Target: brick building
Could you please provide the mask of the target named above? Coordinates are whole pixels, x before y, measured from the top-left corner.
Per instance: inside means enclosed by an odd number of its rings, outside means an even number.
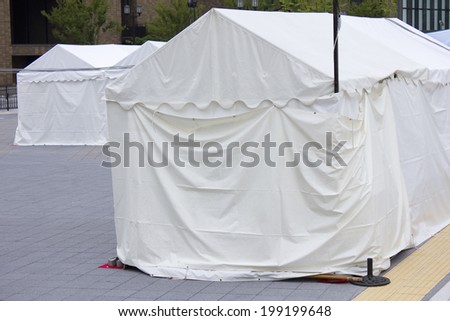
[[[49,11],[55,4],[57,0],[0,0],[0,69],[4,70],[0,74],[0,86],[7,86],[15,83],[14,75],[4,69],[22,68],[26,66],[51,48],[57,41],[52,35],[50,27],[46,19],[41,13],[42,10]],[[109,0],[110,7],[108,15],[111,20],[120,22],[122,13],[121,0]],[[110,32],[103,35],[100,41],[102,43],[120,43],[120,35]]]
[[[450,28],[450,0],[398,0],[398,17],[410,25],[424,32],[436,31]]]
[[[13,73],[6,71],[9,69],[23,68],[36,59],[52,47],[57,41],[52,35],[50,27],[46,19],[41,13],[42,9],[48,11],[55,5],[56,0],[0,0],[0,87],[12,85],[15,81]],[[130,20],[134,15],[127,15],[123,14],[123,8],[126,3],[133,9],[136,7],[136,0],[109,0],[109,10],[108,15],[111,20],[116,21],[128,27],[125,32],[131,28],[132,21],[138,30],[145,30],[145,23],[154,14],[151,8],[156,0],[140,0],[144,9],[142,15],[136,17],[134,21]],[[109,31],[101,36],[100,43],[121,43],[122,39],[121,35],[113,32]]]
[[[52,36],[50,28],[46,18],[41,13],[42,10],[49,11],[55,4],[57,0],[0,0],[0,69],[4,70],[0,74],[0,86],[7,86],[14,83],[14,74],[4,69],[22,68],[29,64],[48,50],[56,43],[56,39]],[[120,0],[110,0],[111,6],[109,14],[110,18],[119,22],[121,18]],[[103,43],[116,43],[120,42],[120,35],[109,34],[105,34],[100,41]]]
[[[49,11],[55,4],[57,0],[0,0],[0,87],[12,85],[15,81],[13,73],[5,71],[14,68],[23,68],[51,48],[57,41],[52,35],[50,27],[45,17],[41,15],[42,10]],[[110,31],[101,36],[100,43],[124,43],[134,36],[142,36],[146,34],[145,26],[147,22],[151,20],[155,13],[153,9],[157,0],[108,0],[109,6],[108,18],[122,24],[125,28],[121,35]],[[219,4],[224,0],[205,0],[207,8]],[[140,15],[136,14],[137,3],[143,8]],[[129,14],[124,14],[124,8],[127,4],[131,10]]]

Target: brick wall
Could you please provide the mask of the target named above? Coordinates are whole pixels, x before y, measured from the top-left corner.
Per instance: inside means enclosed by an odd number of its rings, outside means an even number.
[[[109,4],[108,19],[112,21],[117,22],[120,26],[121,22],[121,18],[122,10],[121,0],[109,0],[108,3]],[[116,44],[120,44],[121,42],[121,36],[120,32],[117,32],[113,30],[108,30],[108,31],[104,33],[100,36],[99,43],[102,44],[110,44],[108,43]]]
[[[12,55],[11,38],[10,15],[10,0],[0,0],[0,68],[12,68]],[[8,73],[0,72],[0,86],[11,85],[13,80],[12,74]]]
[[[36,56],[41,55],[54,45],[42,44],[18,45],[11,45],[10,0],[0,0],[0,69],[12,69],[12,56]],[[137,17],[136,26],[144,26],[154,17],[155,13],[154,9],[155,3],[159,0],[128,0],[134,11],[137,3],[143,5],[143,12],[141,16]],[[109,0],[110,9],[108,13],[108,18],[122,25],[126,24],[122,19],[123,6],[126,2],[126,0]],[[100,43],[121,43],[121,34],[113,31],[109,31],[101,35],[100,39]],[[12,85],[14,76],[10,73],[0,72],[0,86]],[[199,0],[199,3],[208,7],[215,6],[220,6],[223,0]],[[129,19],[128,16],[123,19]]]

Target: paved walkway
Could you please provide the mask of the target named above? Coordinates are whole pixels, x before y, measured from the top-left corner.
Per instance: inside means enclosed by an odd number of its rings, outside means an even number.
[[[97,268],[115,254],[116,241],[113,219],[111,176],[110,170],[100,167],[102,157],[100,147],[82,146],[78,147],[56,146],[17,147],[12,145],[18,115],[13,112],[0,112],[0,300],[214,300],[352,300],[365,289],[349,284],[333,284],[295,280],[274,282],[210,282],[153,278],[135,269],[116,270]],[[425,299],[445,300],[450,298],[445,280],[436,285]],[[393,263],[400,262],[408,252],[397,257]]]
[[[388,300],[415,301],[424,299],[433,300],[450,300],[450,283],[447,282],[450,275],[450,225],[445,228],[394,267],[387,271],[384,276],[389,278],[391,282],[389,286],[369,288],[364,291],[355,298],[355,300]],[[443,279],[447,284],[442,283]]]

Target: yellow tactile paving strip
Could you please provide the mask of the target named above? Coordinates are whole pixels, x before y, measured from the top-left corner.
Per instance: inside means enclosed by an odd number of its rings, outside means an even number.
[[[429,240],[391,270],[384,275],[390,279],[391,283],[386,286],[368,288],[355,297],[353,301],[416,301],[420,300],[436,286],[450,271],[450,225]]]

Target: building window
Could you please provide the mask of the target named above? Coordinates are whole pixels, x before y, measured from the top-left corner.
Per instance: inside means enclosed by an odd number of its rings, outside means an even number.
[[[56,0],[10,0],[11,10],[11,24],[12,44],[46,44],[55,43],[55,40],[51,34],[47,20],[41,13],[42,9],[48,11],[56,4]]]
[[[400,0],[401,5],[399,9],[399,16],[403,21],[420,30],[425,32],[442,30],[450,28],[450,0]]]

